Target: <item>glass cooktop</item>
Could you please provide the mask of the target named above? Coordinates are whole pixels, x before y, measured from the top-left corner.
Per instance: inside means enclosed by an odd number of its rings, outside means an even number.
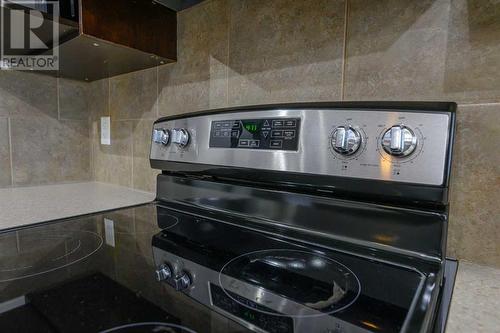
[[[411,269],[288,240],[277,235],[269,235],[237,226],[203,218],[152,204],[0,233],[0,328],[10,332],[291,332],[305,332],[316,323],[332,319],[331,332],[399,332],[407,319],[415,296],[425,276]],[[189,262],[198,268],[189,271],[192,284],[189,289],[179,292],[167,283],[158,282],[154,277],[158,265],[157,249],[175,258],[187,268]],[[202,297],[209,297],[206,304]]]

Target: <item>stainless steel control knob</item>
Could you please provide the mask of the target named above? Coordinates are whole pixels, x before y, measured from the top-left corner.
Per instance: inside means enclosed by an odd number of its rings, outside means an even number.
[[[172,130],[172,142],[176,144],[180,147],[182,148],[186,147],[189,143],[190,137],[189,133],[186,129],[182,128],[181,129],[177,128]]]
[[[334,131],[331,140],[331,145],[334,150],[338,153],[344,155],[351,155],[355,153],[360,147],[362,140],[362,138],[359,131],[350,126],[338,126]]]
[[[172,275],[172,271],[170,267],[166,264],[161,264],[155,272],[155,276],[157,281],[161,282],[162,281],[168,280]]]
[[[182,272],[180,276],[173,279],[172,283],[171,283],[174,288],[178,291],[184,290],[190,287],[192,283],[190,276],[185,272]]]
[[[417,137],[411,129],[404,125],[394,125],[384,133],[381,140],[381,144],[385,152],[391,155],[395,156],[404,157],[410,155],[414,151],[417,146]]]
[[[170,138],[170,131],[167,129],[160,128],[158,129],[154,129],[153,134],[153,142],[160,144],[167,145],[169,144]]]

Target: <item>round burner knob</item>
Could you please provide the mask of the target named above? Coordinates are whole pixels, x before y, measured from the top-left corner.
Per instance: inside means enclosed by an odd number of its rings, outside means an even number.
[[[184,290],[190,287],[192,283],[190,276],[185,272],[182,272],[180,276],[175,278],[173,282],[173,284],[174,288],[178,291]]]
[[[399,157],[404,157],[410,155],[415,149],[417,145],[417,137],[411,129],[404,125],[394,125],[384,133],[381,142],[384,151],[391,155]]]
[[[172,130],[172,142],[176,144],[180,147],[183,148],[187,146],[189,142],[190,138],[189,132],[186,129],[182,128],[181,129],[177,128]]]
[[[154,142],[159,144],[168,145],[170,138],[170,133],[168,129],[158,128],[160,129],[154,129],[153,134],[153,140]]]
[[[362,140],[359,131],[358,131],[350,126],[338,126],[334,131],[331,140],[331,145],[334,150],[338,153],[344,155],[351,155],[355,153],[359,149]]]
[[[160,282],[169,279],[172,275],[172,271],[170,267],[166,264],[161,264],[155,272],[155,276],[156,280]]]

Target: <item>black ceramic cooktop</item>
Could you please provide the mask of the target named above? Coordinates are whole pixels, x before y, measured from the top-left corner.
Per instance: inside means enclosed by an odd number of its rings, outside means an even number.
[[[175,332],[182,333],[205,332],[244,332],[248,330],[198,304],[182,293],[174,292],[170,287],[156,281],[154,276],[155,268],[151,247],[152,237],[161,230],[157,222],[155,204],[57,222],[0,233],[0,333],[32,333],[155,332]]]
[[[413,270],[312,245],[288,240],[278,235],[272,236],[230,224],[197,217],[153,204],[0,233],[0,332],[15,332],[251,332],[248,327],[221,313],[217,313],[181,292],[176,292],[168,284],[156,282],[153,246],[157,247],[227,276],[281,296],[320,314],[338,318],[359,328],[361,332],[398,332],[405,321],[414,296],[423,278],[421,274]],[[210,287],[214,300],[223,302],[226,294],[240,302],[240,296],[230,292],[225,280]],[[287,313],[281,325],[293,325],[289,318],[294,318],[295,313]],[[276,311],[266,316],[281,316]]]

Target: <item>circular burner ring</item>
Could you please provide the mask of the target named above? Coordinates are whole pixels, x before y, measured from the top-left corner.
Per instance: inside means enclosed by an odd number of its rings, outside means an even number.
[[[103,243],[103,239],[101,236],[94,232],[82,230],[71,230],[67,232],[70,233],[74,232],[81,233],[85,233],[90,234],[98,240],[98,244],[96,248],[92,251],[84,256],[75,260],[53,268],[20,276],[4,279],[0,279],[0,283],[9,282],[32,277],[52,272],[57,270],[63,268],[67,267],[83,260],[89,257],[98,251],[102,247]],[[53,262],[64,258],[76,252],[81,246],[81,242],[82,241],[78,240],[78,245],[67,253],[59,257],[50,259]],[[18,270],[28,269],[34,267],[30,265],[30,266],[1,270],[0,272],[10,272]],[[47,238],[58,238],[52,235]],[[63,239],[67,235],[62,235]]]
[[[275,249],[268,249],[249,252],[238,256],[232,259],[225,264],[224,265],[219,272],[218,281],[219,279],[219,285],[226,296],[240,305],[252,310],[269,315],[281,317],[304,318],[309,318],[320,317],[341,311],[349,307],[357,300],[361,293],[361,284],[359,278],[346,266],[338,261],[323,255],[314,252],[301,250],[281,248],[277,248]],[[327,312],[302,315],[290,314],[285,314],[257,309],[246,304],[233,297],[226,289],[223,285],[222,280],[222,272],[232,263],[241,258],[261,253],[272,252],[280,252],[278,251],[287,252],[296,252],[304,254],[307,254],[322,258],[339,266],[346,270],[354,277],[357,284],[357,293],[349,303],[335,310]],[[260,289],[265,289],[261,287],[257,287]]]
[[[58,257],[50,259],[50,261],[54,262],[62,259],[69,256],[79,250],[81,246],[81,241],[79,240],[78,239],[77,246],[73,248],[68,252]],[[0,269],[0,272],[10,272],[24,270],[28,269],[33,267],[33,265],[29,265],[27,266],[17,267]],[[50,239],[57,240],[63,239],[67,236],[65,235],[52,235],[52,233],[49,237],[45,237],[42,239],[47,240],[52,240]]]
[[[101,331],[98,333],[103,333],[116,332],[124,329],[141,327],[152,326],[158,326],[178,329],[182,332],[193,333],[197,333],[197,332],[184,326],[179,325],[170,323],[160,322],[142,322],[138,323],[126,324]]]

